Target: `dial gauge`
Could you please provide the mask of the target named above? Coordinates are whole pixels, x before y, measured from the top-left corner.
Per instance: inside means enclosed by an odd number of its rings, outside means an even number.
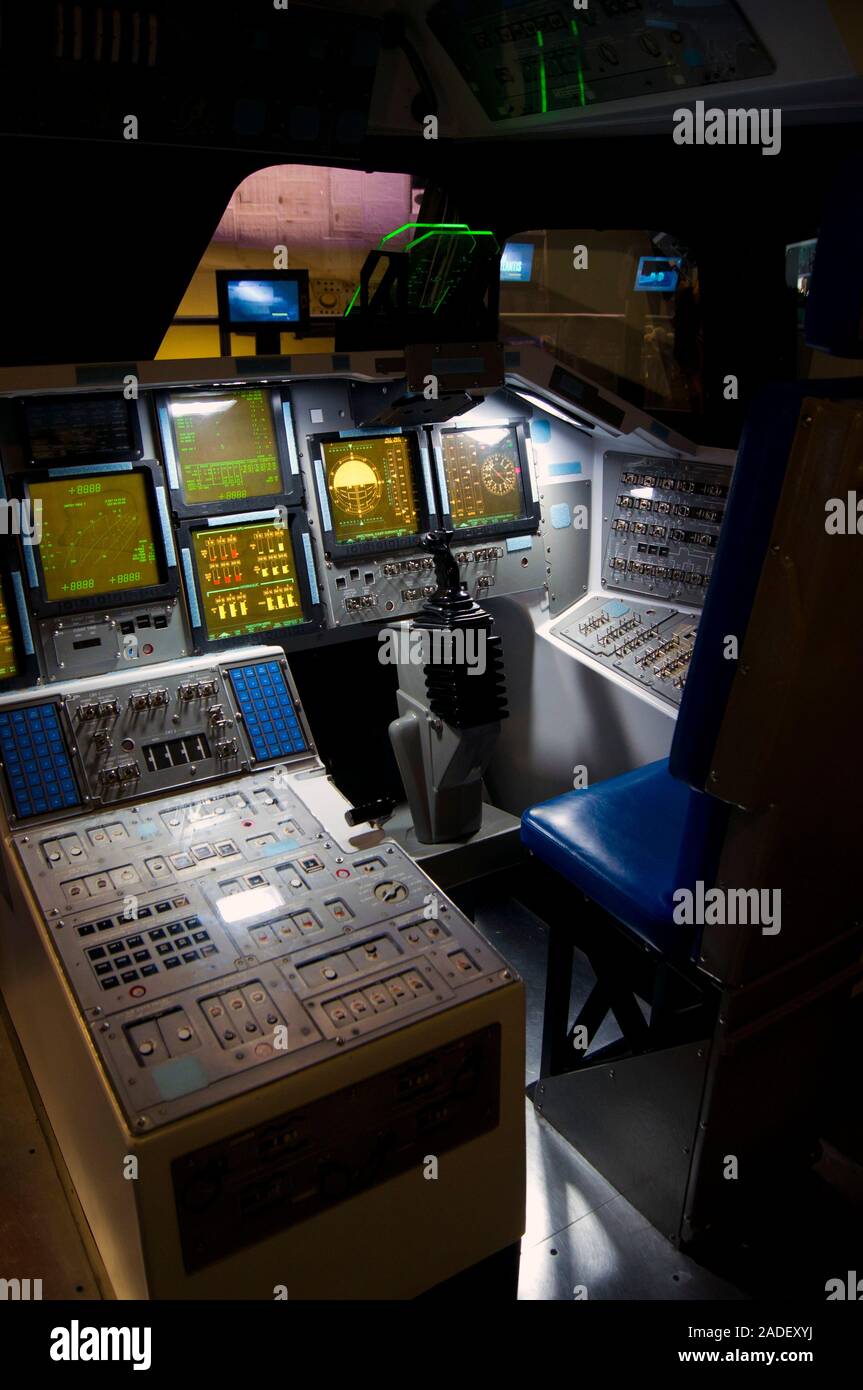
[[[504,495],[515,490],[517,485],[516,471],[514,461],[502,453],[495,453],[488,456],[483,462],[481,472],[482,482],[487,491],[499,496]]]

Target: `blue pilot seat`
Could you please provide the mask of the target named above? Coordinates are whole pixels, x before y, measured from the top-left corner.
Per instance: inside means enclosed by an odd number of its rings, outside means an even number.
[[[737,666],[725,657],[725,634],[736,633],[742,649],[804,398],[849,399],[860,396],[860,382],[852,378],[785,383],[766,388],[753,404],[743,434],[714,565],[668,758],[528,808],[522,819],[522,841],[548,873],[538,892],[549,933],[543,1042],[542,1076],[582,1065],[586,1055],[574,1056],[571,1044],[576,1026],[585,1023],[591,1038],[610,1009],[632,1051],[643,1051],[675,1040],[675,1019],[691,1025],[699,1013],[680,993],[681,981],[707,997],[710,985],[696,968],[701,930],[674,922],[675,891],[701,883],[713,888],[730,807],[709,793],[711,762]],[[589,957],[598,983],[572,1027],[567,1026],[574,947]],[[650,1004],[650,1022],[646,1022],[640,999]],[[582,895],[581,905],[573,900],[572,887]]]
[[[691,958],[698,948],[698,934],[694,926],[676,925],[673,920],[675,891],[712,878],[724,810],[715,799],[692,789],[671,775],[667,758],[583,789],[573,791],[527,810],[522,821],[522,842],[541,860],[580,890],[587,898],[630,930],[644,944],[667,956]]]

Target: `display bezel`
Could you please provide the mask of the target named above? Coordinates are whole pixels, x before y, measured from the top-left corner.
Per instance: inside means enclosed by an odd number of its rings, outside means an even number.
[[[532,534],[538,530],[540,521],[540,508],[529,455],[527,432],[523,421],[477,422],[470,427],[434,427],[433,434],[436,468],[441,498],[442,526],[454,532],[454,544],[468,538],[481,539],[496,536],[510,536]],[[464,434],[484,429],[506,429],[514,432],[520,467],[520,486],[524,514],[517,518],[473,526],[455,523],[451,513],[444,460],[443,443],[444,436]]]
[[[32,628],[29,633],[32,652],[28,653],[25,648],[24,619],[20,611],[15,590],[15,575],[19,579],[23,600],[26,608],[27,590],[24,566],[18,554],[18,542],[12,545],[0,565],[0,588],[12,636],[13,648],[18,669],[17,674],[0,678],[0,693],[35,686],[39,671]]]
[[[133,463],[32,469],[18,481],[22,497],[32,503],[31,484],[46,481],[62,483],[77,479],[90,480],[105,476],[139,474],[143,476],[155,548],[156,561],[160,579],[158,583],[109,593],[78,594],[68,599],[48,600],[40,546],[28,546],[25,551],[25,572],[32,611],[40,618],[62,616],[107,608],[132,607],[175,597],[179,592],[179,581],[169,521],[165,483],[159,466],[154,460],[141,460]],[[159,490],[163,493],[164,506],[159,505]]]
[[[320,594],[314,568],[314,555],[307,520],[303,509],[295,508],[287,512],[287,524],[304,618],[302,623],[259,630],[253,633],[212,639],[208,633],[204,616],[204,598],[197,566],[194,557],[194,540],[197,532],[229,526],[265,525],[274,521],[278,514],[277,509],[215,517],[189,519],[178,526],[177,539],[185,588],[190,627],[196,652],[218,651],[237,646],[253,646],[268,642],[290,647],[292,639],[320,630],[322,624]],[[307,548],[303,538],[308,540]]]
[[[222,328],[234,333],[245,334],[271,330],[294,334],[303,332],[309,328],[310,316],[309,274],[308,269],[283,270],[216,270],[218,316]],[[296,283],[298,287],[298,308],[299,316],[297,320],[235,319],[231,317],[228,290],[229,282],[240,280],[275,281]]]
[[[159,392],[156,397],[156,408],[162,451],[174,515],[179,519],[219,516],[246,510],[263,510],[281,504],[292,506],[302,501],[302,482],[293,431],[286,418],[291,409],[289,397],[279,388],[267,383],[246,382],[210,384],[197,389],[185,388]],[[261,391],[268,400],[274,432],[281,489],[276,493],[206,502],[184,500],[176,435],[170,404],[183,398],[193,400],[208,396],[222,396],[247,391]]]
[[[28,469],[40,468],[45,469],[59,467],[72,469],[93,464],[140,461],[144,455],[141,427],[137,402],[114,390],[101,392],[36,394],[19,398],[18,405]],[[64,455],[51,459],[35,459],[32,450],[32,436],[27,408],[35,404],[61,403],[88,404],[107,400],[119,400],[125,407],[130,439],[129,450],[105,450],[79,455]]]
[[[318,502],[324,549],[329,559],[344,561],[357,557],[379,556],[392,551],[419,549],[421,537],[428,531],[436,529],[438,512],[431,481],[431,462],[425,437],[419,429],[355,430],[325,433],[309,436],[308,443],[311,452],[315,486]],[[332,516],[332,503],[326,481],[324,446],[329,443],[355,440],[359,442],[397,437],[407,439],[416,484],[420,525],[418,530],[406,536],[344,542],[337,541]]]

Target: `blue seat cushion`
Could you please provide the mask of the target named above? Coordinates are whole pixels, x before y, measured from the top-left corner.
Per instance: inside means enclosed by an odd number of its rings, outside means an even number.
[[[542,861],[579,888],[587,897],[626,926],[637,938],[668,956],[690,958],[697,951],[701,928],[675,925],[673,892],[715,872],[716,826],[726,810],[713,798],[691,789],[669,773],[667,759],[537,805],[522,815],[522,842]]]

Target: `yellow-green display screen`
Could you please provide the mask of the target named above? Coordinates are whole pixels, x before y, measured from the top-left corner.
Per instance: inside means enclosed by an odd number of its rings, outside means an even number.
[[[180,489],[184,502],[189,505],[273,497],[283,490],[272,409],[268,393],[261,388],[201,394],[197,397],[177,396],[170,398],[169,409],[173,424]]]
[[[3,591],[0,587],[0,680],[6,680],[19,674],[12,631],[8,616]]]
[[[270,523],[254,523],[201,529],[194,533],[193,555],[202,601],[204,624],[209,640],[215,641],[298,624],[305,621],[289,529]]]
[[[441,437],[444,470],[452,520],[455,528],[468,528],[519,519],[524,513],[521,467],[515,430],[511,427],[479,427],[443,433]]]
[[[29,487],[32,501],[42,505],[40,556],[44,578],[44,597],[49,601],[65,601],[77,597],[106,596],[160,584],[160,579],[145,479],[141,473],[130,472],[98,476],[76,476],[32,482]]]
[[[409,436],[394,435],[323,442],[322,447],[327,489],[332,510],[334,538],[338,544],[356,544],[364,541],[407,536],[417,533],[420,528],[417,491],[412,453],[413,441]]]

